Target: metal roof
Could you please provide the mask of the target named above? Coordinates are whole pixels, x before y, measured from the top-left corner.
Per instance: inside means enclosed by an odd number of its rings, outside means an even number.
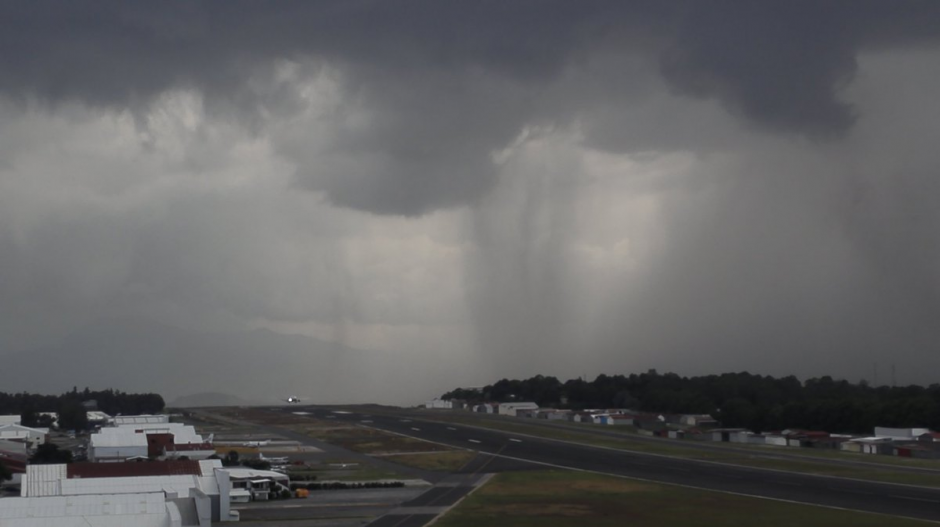
[[[75,527],[92,525],[102,527],[120,527],[130,525],[137,527],[165,527],[170,525],[170,516],[164,494],[160,492],[143,494],[105,495],[83,496],[23,498],[8,498],[0,500],[0,523],[5,527]]]
[[[61,481],[61,495],[128,494],[166,491],[175,492],[182,496],[188,496],[190,489],[199,487],[199,483],[195,476],[186,475],[178,476],[154,476],[107,478],[69,479]]]
[[[185,460],[174,460],[170,461],[116,463],[101,463],[81,462],[65,465],[68,479],[85,478],[134,477],[165,475],[201,475],[201,468],[198,462]]]
[[[169,415],[138,415],[136,416],[114,416],[113,421],[116,425],[127,424],[135,424],[158,423],[169,423]]]
[[[103,412],[95,410],[91,410],[86,412],[86,416],[89,421],[108,421],[112,417]]]
[[[44,496],[55,496],[60,494],[60,482],[66,478],[66,464],[44,465],[33,465],[27,465],[25,475],[21,487],[21,496],[25,497]]]
[[[0,433],[9,432],[30,432],[36,434],[49,434],[49,428],[35,428],[23,426],[19,424],[2,424],[0,427]]]
[[[222,468],[222,464],[221,460],[217,459],[211,460],[199,460],[198,462],[200,467],[201,475],[204,476],[213,476],[216,468]]]
[[[21,489],[21,496],[26,497],[39,497],[108,494],[127,494],[168,491],[175,492],[182,497],[190,496],[191,489],[199,488],[203,493],[217,495],[220,491],[213,470],[221,464],[190,461],[111,464],[77,464],[87,467],[78,469],[89,473],[84,477],[69,477],[70,465],[28,465]],[[143,467],[160,465],[190,467],[190,474],[173,474],[157,475],[149,474],[133,476],[112,476],[96,477],[89,474],[99,471],[123,470],[116,467]],[[91,465],[101,468],[91,468]]]

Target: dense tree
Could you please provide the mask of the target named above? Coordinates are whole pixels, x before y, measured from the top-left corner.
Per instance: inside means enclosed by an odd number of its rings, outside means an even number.
[[[235,450],[230,450],[222,460],[224,466],[237,466],[240,464],[239,459],[239,453]]]
[[[59,409],[59,427],[66,430],[86,430],[88,426],[87,412],[81,402],[76,400],[66,400]]]
[[[684,377],[671,373],[662,374],[650,369],[647,373],[624,375],[600,375],[593,380],[573,379],[562,383],[553,377],[538,376],[524,380],[504,379],[478,390],[455,390],[442,395],[443,399],[463,399],[471,401],[533,401],[543,406],[579,409],[613,407],[664,413],[709,413],[728,426],[741,426],[757,431],[793,428],[824,430],[834,432],[870,432],[874,426],[925,427],[940,429],[940,383],[929,386],[875,387],[864,382],[852,383],[827,376],[801,381],[793,376],[777,378],[744,372],[694,377]]]
[[[45,443],[38,446],[32,457],[28,460],[32,464],[50,464],[71,463],[72,459],[72,451],[61,449],[56,445],[51,443]]]
[[[252,458],[248,459],[243,459],[241,462],[242,465],[253,469],[260,470],[271,470],[271,462],[262,459]]]
[[[82,420],[85,412],[82,401],[96,400],[98,409],[111,415],[153,414],[162,411],[164,407],[164,400],[160,395],[151,393],[133,394],[112,390],[93,391],[86,388],[81,392],[77,388],[60,395],[42,395],[23,393],[11,394],[0,392],[0,414],[13,414],[21,416],[21,423],[25,426],[47,426],[39,412],[54,412],[60,415],[60,427],[70,429],[84,429],[88,422]],[[62,414],[69,414],[65,418],[68,425],[62,422]]]

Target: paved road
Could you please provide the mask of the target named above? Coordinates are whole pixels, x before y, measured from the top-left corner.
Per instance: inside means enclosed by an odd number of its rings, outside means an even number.
[[[316,525],[320,522],[343,520],[349,525],[361,525],[398,507],[423,495],[428,487],[414,488],[369,489],[322,491],[314,492],[310,498],[285,501],[253,502],[235,507],[240,513],[242,521],[247,522],[253,521],[282,522],[286,525],[301,520],[310,520],[310,525]]]
[[[429,420],[417,419],[405,414],[400,415],[349,413],[334,414],[330,408],[313,407],[307,408],[317,419],[332,415],[337,419],[490,454],[499,458],[540,464],[544,466],[585,470],[752,496],[934,521],[940,523],[940,489],[934,489],[793,473],[620,451],[535,438],[494,430],[488,430]]]

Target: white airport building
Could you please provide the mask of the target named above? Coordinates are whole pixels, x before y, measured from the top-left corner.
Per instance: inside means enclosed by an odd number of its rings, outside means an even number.
[[[238,521],[238,512],[230,509],[231,503],[268,500],[270,493],[289,489],[289,479],[284,473],[240,467],[222,467],[220,460],[190,461],[192,460],[130,463],[81,463],[46,465],[28,465],[22,482],[20,498],[0,498],[0,525],[7,527],[93,526],[97,527],[128,526],[162,527],[207,526],[219,521]]]
[[[139,500],[157,493],[173,506],[167,506],[166,518],[172,520],[174,507],[183,520],[196,520],[173,525],[207,525],[209,521],[228,521],[237,519],[237,513],[233,515],[230,509],[230,496],[231,486],[228,471],[223,469],[220,460],[178,461],[104,464],[94,463],[81,463],[46,465],[29,465],[21,486],[21,498],[40,499],[75,497],[110,497],[120,495],[136,496]],[[20,502],[21,506],[42,508],[44,501]],[[139,525],[136,521],[128,521],[126,517],[124,525]],[[8,499],[0,500],[0,507],[7,505]],[[58,525],[56,522],[43,525]],[[167,523],[153,523],[158,526]]]
[[[539,406],[533,402],[509,402],[505,403],[500,403],[498,407],[498,415],[506,415],[515,416],[517,411],[524,410],[538,410]]]
[[[34,498],[7,498],[0,500],[0,526],[9,527],[179,527],[212,525],[210,521],[202,521],[197,517],[194,522],[187,508],[180,509],[179,500],[169,499],[163,491],[143,494],[62,496]],[[184,510],[188,517],[184,521]]]
[[[129,416],[124,424],[103,428],[98,432],[91,435],[88,455],[90,460],[100,462],[118,462],[136,459],[164,457],[162,456],[179,457],[185,456],[190,459],[204,459],[214,454],[214,450],[192,426],[179,423],[171,423],[163,418],[168,416]],[[156,418],[151,423],[139,418]]]
[[[46,442],[49,431],[47,428],[33,428],[22,426],[18,424],[8,424],[6,425],[0,425],[0,440],[15,441],[20,441],[25,442],[30,449],[35,448],[39,445]]]

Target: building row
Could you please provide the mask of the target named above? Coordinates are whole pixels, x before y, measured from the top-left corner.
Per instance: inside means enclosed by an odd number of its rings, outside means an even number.
[[[461,401],[435,399],[424,404],[427,409],[464,409],[472,412],[556,421],[565,421],[606,425],[619,425],[638,426],[657,424],[673,424],[706,428],[719,426],[718,421],[706,414],[663,415],[637,412],[629,409],[595,409],[579,410],[540,408],[535,402],[508,402],[500,403],[492,402],[471,404]]]
[[[208,526],[215,521],[238,521],[238,513],[230,508],[232,503],[267,499],[273,494],[289,490],[289,477],[277,472],[244,468],[226,468],[217,460],[173,460],[167,461],[128,463],[79,463],[48,465],[28,465],[22,481],[20,497],[0,499],[0,525],[7,527],[70,526],[128,526],[163,527]]]

